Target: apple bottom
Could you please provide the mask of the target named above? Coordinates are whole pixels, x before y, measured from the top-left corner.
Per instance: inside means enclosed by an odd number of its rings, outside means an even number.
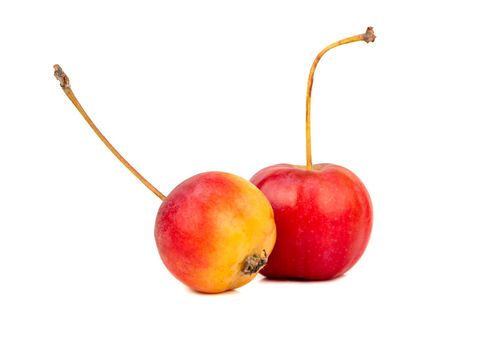
[[[368,192],[360,180],[348,169],[332,164],[316,164],[311,171],[304,167],[282,164],[260,170],[251,180],[267,197],[273,208],[277,230],[277,240],[266,267],[259,272],[270,278],[284,278],[314,280],[326,280],[336,278],[350,269],[361,257],[368,243],[372,226],[372,206]]]

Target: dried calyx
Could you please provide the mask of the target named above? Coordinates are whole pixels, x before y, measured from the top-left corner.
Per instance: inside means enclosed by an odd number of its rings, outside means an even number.
[[[267,258],[267,254],[265,250],[263,250],[263,256],[257,255],[259,254],[254,254],[247,257],[244,261],[242,271],[243,274],[250,275],[256,273],[262,268],[265,266],[268,260]]]

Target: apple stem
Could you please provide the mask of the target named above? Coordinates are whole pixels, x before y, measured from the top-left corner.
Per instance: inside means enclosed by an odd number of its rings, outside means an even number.
[[[311,67],[308,79],[306,99],[306,151],[307,165],[306,163],[307,170],[312,170],[311,138],[310,114],[311,112],[311,97],[313,82],[314,73],[318,63],[325,53],[330,50],[336,47],[346,44],[359,41],[364,41],[367,43],[373,42],[376,37],[373,30],[373,27],[368,27],[365,33],[349,37],[331,44],[323,49],[316,57]]]
[[[67,96],[92,129],[100,139],[124,166],[146,186],[150,190],[163,201],[167,198],[158,190],[135,169],[113,146],[101,132],[94,123],[85,111],[73,92],[71,88],[69,79],[60,66],[56,64],[54,67],[54,75],[59,82],[61,87]]]

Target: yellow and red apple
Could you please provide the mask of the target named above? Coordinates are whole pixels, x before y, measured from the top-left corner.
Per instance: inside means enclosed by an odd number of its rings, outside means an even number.
[[[70,81],[59,65],[54,65],[55,74],[64,92],[95,133],[116,157],[150,190],[162,201],[155,224],[155,237],[161,258],[172,274],[185,284],[197,291],[208,293],[217,293],[240,287],[253,279],[261,268],[265,265],[275,243],[276,233],[272,207],[262,192],[247,180],[231,174],[220,172],[209,172],[196,175],[181,183],[167,197],[140,174],[112,145],[96,126],[86,112],[71,89]]]
[[[264,266],[275,244],[276,232],[272,208],[264,195],[250,182],[231,174],[219,172],[209,172],[193,176],[176,187],[163,202],[157,216],[155,228],[155,237],[160,255],[165,265],[174,276],[182,282],[195,290],[208,293],[216,293],[240,287],[253,279],[260,268]]]

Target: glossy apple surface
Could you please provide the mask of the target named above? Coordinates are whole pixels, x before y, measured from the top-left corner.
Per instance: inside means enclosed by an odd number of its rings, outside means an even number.
[[[276,233],[272,208],[265,196],[252,183],[235,175],[219,172],[209,172],[193,176],[176,187],[163,202],[157,216],[155,228],[155,238],[160,255],[165,265],[176,278],[193,289],[207,293],[217,293],[242,286],[254,278],[260,265],[255,265],[270,254],[275,243]],[[255,264],[244,270],[248,262]]]
[[[268,198],[273,208],[277,230],[277,239],[276,244],[266,266],[260,273],[272,278],[290,278],[312,280],[326,280],[340,276],[350,269],[361,257],[368,243],[372,226],[372,205],[368,192],[360,180],[348,169],[332,164],[316,164],[311,171],[303,167],[285,164],[278,164],[259,171],[251,180]]]

